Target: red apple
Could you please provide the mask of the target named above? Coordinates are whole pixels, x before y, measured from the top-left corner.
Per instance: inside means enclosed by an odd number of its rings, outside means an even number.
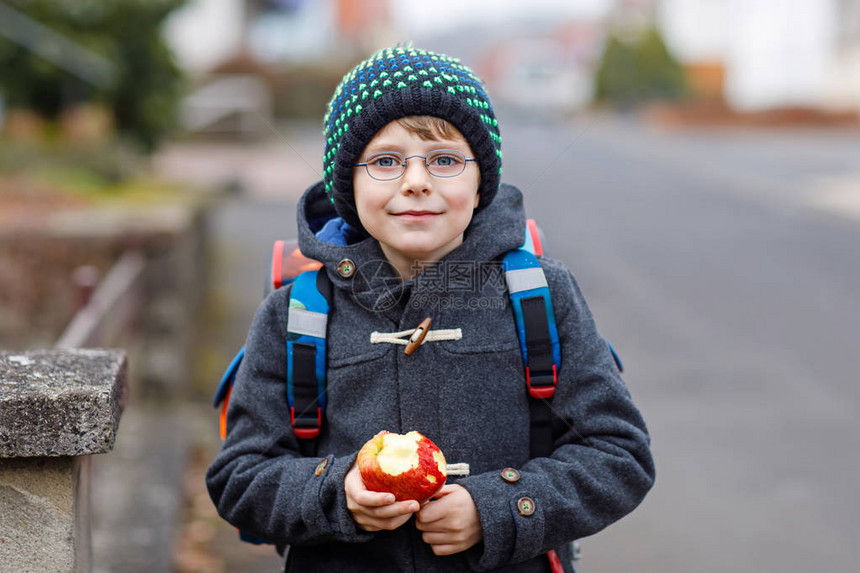
[[[381,431],[362,446],[357,458],[358,467],[365,486],[371,491],[392,492],[398,501],[414,499],[422,503],[430,499],[446,482],[446,461],[439,447],[432,441],[417,431],[411,431],[404,435]]]

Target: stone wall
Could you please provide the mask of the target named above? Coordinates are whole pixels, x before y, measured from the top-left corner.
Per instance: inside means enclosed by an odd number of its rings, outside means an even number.
[[[207,199],[200,197],[170,204],[115,207],[79,206],[63,211],[50,212],[30,225],[0,225],[0,349],[15,350],[52,347],[79,308],[78,294],[73,283],[74,270],[85,265],[98,269],[103,278],[124,252],[131,248],[139,251],[145,259],[144,290],[134,332],[123,332],[121,337],[104,341],[103,346],[128,346],[130,334],[140,346],[141,357],[132,360],[135,371],[132,379],[146,391],[161,395],[181,390],[191,377],[189,357],[195,343],[195,324],[201,311],[206,278],[205,231]]]
[[[168,404],[185,393],[193,374],[193,358],[207,279],[206,241],[207,197],[192,197],[177,203],[118,207],[83,207],[49,213],[32,224],[0,225],[0,547],[1,572],[112,570],[121,571],[168,571],[176,520],[186,443],[181,424],[159,422],[172,411]],[[80,265],[94,266],[105,278],[131,250],[145,263],[131,294],[123,298],[123,312],[113,312],[91,346],[124,348],[121,393],[111,395],[82,384],[75,361],[102,356],[103,350],[75,350],[69,354],[25,349],[54,346],[80,305],[71,278]],[[92,455],[110,449],[127,400],[125,429],[112,456]],[[157,547],[137,535],[154,533]],[[163,459],[162,448],[172,446],[170,460]],[[161,479],[167,465],[171,479]]]

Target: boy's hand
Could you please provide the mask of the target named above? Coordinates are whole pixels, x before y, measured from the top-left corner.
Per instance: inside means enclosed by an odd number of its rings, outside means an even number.
[[[483,532],[476,506],[468,491],[460,485],[445,485],[436,495],[436,499],[425,504],[417,514],[416,527],[423,532],[422,537],[425,542],[430,545],[435,555],[449,555],[463,551],[473,546],[482,540]]]
[[[414,500],[396,502],[394,494],[383,492],[376,492],[368,490],[361,479],[357,464],[354,464],[344,478],[344,487],[347,503],[347,507],[352,514],[353,519],[360,528],[366,531],[393,530],[407,522],[420,507],[419,503]]]

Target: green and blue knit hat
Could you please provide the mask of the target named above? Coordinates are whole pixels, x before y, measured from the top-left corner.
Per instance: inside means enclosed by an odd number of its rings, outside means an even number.
[[[491,202],[499,187],[502,159],[500,132],[489,98],[480,79],[458,60],[441,54],[409,47],[395,47],[380,50],[345,75],[329,103],[324,122],[325,147],[323,179],[326,191],[339,214],[353,227],[362,229],[355,206],[353,191],[353,166],[366,146],[378,131],[392,121],[405,116],[424,115],[436,116],[449,122],[464,135],[478,161],[481,175],[479,210]]]

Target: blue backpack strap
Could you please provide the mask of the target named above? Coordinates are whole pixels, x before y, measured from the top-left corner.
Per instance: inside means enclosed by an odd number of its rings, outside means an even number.
[[[527,249],[523,248],[505,254],[503,265],[522,355],[529,398],[530,414],[530,457],[547,457],[552,451],[552,414],[548,401],[554,395],[561,363],[561,355],[559,339],[551,297],[545,275],[537,257]]]
[[[331,284],[324,272],[314,270],[299,274],[295,279],[291,292],[288,312],[287,353],[287,394],[291,415],[291,423],[299,440],[312,440],[319,435],[325,404],[325,384],[326,328],[331,288]],[[236,374],[245,354],[244,346],[233,359],[222,377],[214,399],[214,407],[221,407],[220,430],[222,439],[226,439],[226,415]]]
[[[503,261],[504,271],[515,319],[530,396],[537,398],[552,398],[557,382],[557,374],[561,364],[560,346],[551,297],[545,275],[536,256],[524,249],[519,249],[506,254]]]
[[[309,441],[319,437],[325,406],[326,359],[326,338],[331,284],[324,270],[305,271],[297,276],[291,290],[287,326],[287,397],[290,409],[291,422],[296,436],[304,448],[314,446]]]
[[[560,347],[550,293],[546,279],[537,257],[544,254],[540,230],[534,219],[527,219],[524,242],[519,249],[508,254],[505,259],[506,279],[514,310],[530,395],[537,398],[550,398],[554,393],[561,356]],[[551,388],[546,382],[546,378],[552,372],[553,382]],[[534,374],[541,378],[535,378],[535,385],[531,383]]]
[[[226,439],[226,419],[229,402],[237,371],[244,357],[245,351],[245,347],[243,346],[228,366],[221,380],[215,396],[213,406],[217,408],[221,406],[220,418],[219,423],[221,440]]]
[[[245,347],[243,346],[228,366],[221,380],[217,389],[213,404],[216,408],[226,400],[235,380],[236,373],[245,353]]]
[[[272,267],[272,283],[266,290],[266,294],[287,284],[294,283],[290,293],[287,330],[287,396],[290,408],[291,423],[298,438],[301,452],[305,455],[311,455],[322,421],[325,405],[326,357],[326,329],[331,297],[332,285],[324,271],[308,270],[297,275],[292,274],[296,268],[322,265],[309,259],[303,258],[295,245],[289,246],[289,254],[284,241],[275,243]],[[221,406],[220,430],[222,439],[226,439],[226,415],[236,374],[245,354],[244,346],[228,366],[216,392],[214,407]],[[240,530],[239,535],[242,541],[255,544],[271,544],[271,542]]]
[[[622,373],[624,372],[624,367],[622,362],[620,356],[615,349],[609,342],[605,337],[603,338],[606,343],[610,351],[613,358],[615,364],[619,372]]]

